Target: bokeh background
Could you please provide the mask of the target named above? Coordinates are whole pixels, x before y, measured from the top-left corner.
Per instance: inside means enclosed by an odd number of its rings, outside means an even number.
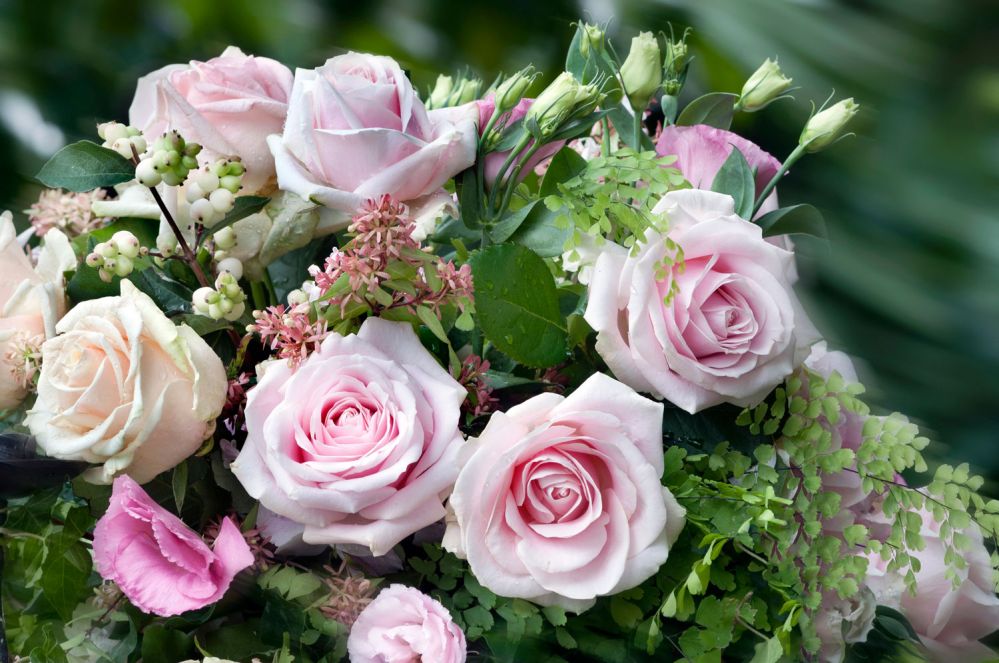
[[[23,211],[39,193],[31,175],[62,143],[93,135],[96,121],[125,119],[137,77],[166,64],[216,56],[229,44],[297,66],[312,67],[344,49],[389,53],[402,62],[422,90],[440,73],[466,66],[486,79],[532,62],[550,76],[559,70],[577,17],[610,23],[609,32],[625,51],[634,31],[694,28],[692,43],[696,56],[686,94],[691,97],[707,90],[738,91],[747,75],[765,58],[775,56],[800,87],[793,102],[782,102],[759,114],[738,116],[735,128],[782,159],[792,149],[813,99],[820,103],[831,93],[855,97],[864,109],[854,126],[858,136],[798,165],[779,191],[784,203],[811,202],[826,212],[832,243],[801,246],[802,293],[815,320],[833,343],[857,358],[874,402],[883,409],[903,411],[926,426],[942,459],[967,459],[994,479],[999,477],[999,2],[992,0],[527,0],[211,0],[0,0],[0,207]]]

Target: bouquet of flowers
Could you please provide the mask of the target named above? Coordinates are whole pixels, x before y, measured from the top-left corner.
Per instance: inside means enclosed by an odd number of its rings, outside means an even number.
[[[127,122],[99,124],[96,139],[65,146],[37,174],[47,189],[26,214],[31,226],[19,236],[9,212],[0,219],[0,393],[4,648],[18,661],[232,661],[321,662],[597,661],[982,660],[993,654],[980,640],[999,627],[995,542],[999,511],[967,464],[929,468],[921,453],[929,442],[904,415],[871,412],[849,358],[826,347],[795,295],[795,234],[823,234],[822,216],[812,205],[778,203],[779,184],[797,160],[833,146],[858,108],[850,98],[813,109],[796,147],[783,161],[729,130],[735,113],[755,113],[786,97],[793,81],[768,59],[738,93],[715,92],[687,101],[682,92],[691,61],[684,35],[640,33],[622,59],[599,25],[578,24],[561,73],[545,85],[531,67],[492,82],[444,75],[422,96],[392,58],[351,52],[294,73],[278,62],[230,48],[213,60],[166,67],[139,79]]]

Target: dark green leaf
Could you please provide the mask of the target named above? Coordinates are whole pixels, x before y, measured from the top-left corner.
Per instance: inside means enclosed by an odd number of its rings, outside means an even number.
[[[586,116],[572,120],[561,126],[557,132],[547,139],[548,143],[563,140],[568,141],[589,134],[592,129],[593,125],[611,112],[610,110],[596,111]]]
[[[154,269],[147,269],[140,272],[133,272],[128,278],[138,289],[148,295],[167,316],[190,312],[193,292],[183,284]]]
[[[741,217],[748,220],[751,216],[755,197],[755,181],[754,174],[742,152],[733,146],[729,156],[717,173],[712,184],[712,191],[729,195],[733,198],[736,213]]]
[[[811,205],[801,204],[781,208],[768,213],[755,221],[763,230],[766,237],[790,234],[807,234],[819,237],[827,237],[827,233],[824,219],[820,211]]]
[[[483,333],[500,351],[525,364],[537,367],[552,366],[564,360],[566,349],[566,329],[559,310],[555,281],[546,264],[537,254],[526,248],[510,244],[501,244],[488,247],[474,255],[471,260],[475,290],[477,312]]]
[[[730,128],[734,110],[734,106],[740,95],[730,93],[714,92],[699,97],[690,102],[677,117],[676,124],[682,126],[691,126],[699,124],[703,124],[726,130]]]
[[[233,207],[220,222],[215,225],[206,233],[202,239],[203,241],[215,233],[234,224],[239,221],[262,210],[270,200],[267,196],[240,196],[235,198]]]
[[[323,238],[318,238],[301,247],[286,253],[266,267],[272,282],[278,302],[286,302],[288,293],[301,287],[302,283],[309,277],[308,267],[315,264],[322,267],[326,258],[336,244],[333,235]]]
[[[515,211],[509,212],[494,225],[489,231],[490,236],[495,243],[499,243],[504,242],[512,236],[521,226],[527,217],[537,205],[540,200],[534,200]]]
[[[747,427],[739,426],[735,422],[741,408],[725,404],[712,407],[693,415],[667,404],[663,419],[663,433],[668,442],[699,450],[711,450],[721,442],[728,441],[734,449],[749,453],[758,445],[772,442],[766,436],[752,435]]]
[[[509,238],[511,242],[527,247],[545,259],[563,254],[565,245],[573,230],[567,222],[556,224],[559,214],[548,209],[543,203],[534,206],[517,230]],[[566,147],[559,151],[552,159],[546,172],[539,191],[539,200],[558,192],[558,185],[571,179],[584,171],[587,163],[579,154],[570,148]]]
[[[151,624],[143,630],[142,649],[142,663],[172,663],[190,658],[190,655],[194,654],[192,639],[182,631],[170,630],[159,624]]]
[[[228,328],[232,323],[225,320],[214,320],[206,316],[198,314],[185,314],[174,320],[178,323],[186,324],[201,337],[210,333]]]
[[[182,513],[187,488],[188,474],[188,466],[186,461],[174,467],[171,481],[173,498],[177,509],[178,514]]]
[[[455,239],[466,241],[475,241],[479,240],[481,236],[479,232],[472,230],[464,223],[463,218],[456,218],[449,216],[437,225],[434,233],[429,237],[430,241],[436,244],[449,244]]]
[[[76,192],[85,192],[101,187],[109,187],[134,179],[135,168],[131,161],[112,151],[89,141],[81,141],[63,147],[44,164],[36,177],[41,183],[51,188],[61,188]]]

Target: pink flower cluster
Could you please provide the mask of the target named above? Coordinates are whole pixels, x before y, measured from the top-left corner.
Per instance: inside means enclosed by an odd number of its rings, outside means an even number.
[[[287,359],[292,366],[296,366],[310,354],[317,349],[327,335],[327,322],[321,318],[312,322],[307,304],[300,304],[289,308],[284,305],[273,306],[261,311],[254,311],[255,323],[249,327],[249,331],[256,332],[265,345],[269,343],[271,349],[282,359]]]
[[[477,355],[471,354],[463,360],[460,374],[458,380],[469,392],[470,398],[466,400],[463,406],[476,416],[488,413],[494,410],[498,399],[492,395],[493,389],[486,378],[486,374],[490,367],[490,363]]]
[[[25,211],[38,237],[44,236],[51,228],[58,228],[71,237],[91,231],[104,224],[107,219],[94,215],[90,208],[94,201],[104,200],[106,195],[103,189],[97,189],[90,192],[68,193],[58,189],[47,189],[42,192],[36,202]]]
[[[366,304],[377,310],[404,308],[414,311],[419,305],[427,306],[437,312],[442,305],[454,301],[463,310],[472,300],[473,285],[470,266],[466,264],[459,268],[451,261],[438,260],[423,251],[412,235],[415,225],[406,206],[384,195],[377,199],[369,199],[354,217],[348,229],[355,237],[341,250],[336,250],[328,257],[322,270],[314,266],[311,273],[321,294],[326,295],[343,276],[348,279],[349,289],[346,293],[330,297],[330,306],[339,306],[342,315],[351,303]],[[393,278],[391,266],[401,264],[417,271],[410,290],[391,290],[391,303],[386,304],[373,296],[385,282]],[[436,270],[436,279],[428,278],[426,269]]]

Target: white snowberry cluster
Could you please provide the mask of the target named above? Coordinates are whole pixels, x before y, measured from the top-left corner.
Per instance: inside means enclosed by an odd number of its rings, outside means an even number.
[[[189,172],[198,166],[196,157],[202,149],[200,144],[186,142],[177,131],[169,131],[158,138],[136,167],[136,179],[145,186],[154,187],[162,182],[170,186],[177,186],[187,178]]]
[[[221,159],[200,169],[191,175],[185,187],[185,194],[190,207],[190,217],[198,223],[209,228],[220,222],[233,207],[235,200],[235,195],[240,189],[245,168],[239,159]]]
[[[195,312],[215,320],[224,319],[228,321],[233,321],[241,317],[245,309],[245,294],[238,285],[238,277],[227,271],[221,271],[215,283],[215,288],[207,287],[200,288],[193,293],[192,303]]]
[[[113,150],[125,158],[130,160],[144,153],[147,148],[147,141],[138,128],[112,121],[99,124],[97,128],[98,135],[104,141],[101,146]]]
[[[85,260],[87,265],[98,270],[98,274],[102,281],[111,282],[114,276],[126,277],[134,270],[134,260],[147,251],[140,243],[138,239],[133,233],[126,231],[118,231],[107,241],[97,244],[92,252],[86,256]]]

